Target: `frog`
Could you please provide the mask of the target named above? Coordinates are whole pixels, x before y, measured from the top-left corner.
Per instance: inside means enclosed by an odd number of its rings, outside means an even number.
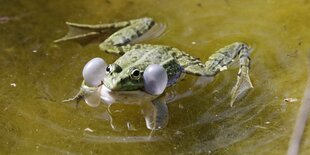
[[[99,42],[99,48],[101,51],[120,56],[116,61],[108,65],[99,58],[97,58],[99,66],[96,71],[90,71],[90,75],[102,72],[102,74],[98,75],[99,79],[95,84],[89,84],[85,78],[81,85],[79,93],[74,97],[65,101],[70,101],[74,100],[78,102],[83,99],[92,106],[98,106],[101,100],[111,105],[116,102],[127,102],[125,103],[137,102],[145,107],[143,111],[147,127],[149,129],[155,130],[164,128],[167,124],[168,120],[168,110],[165,89],[171,87],[178,83],[184,74],[214,78],[219,73],[228,69],[235,60],[239,59],[239,69],[236,82],[231,91],[231,95],[230,107],[235,102],[244,98],[253,87],[249,74],[250,66],[250,54],[252,49],[246,42],[234,42],[221,48],[211,55],[205,63],[199,59],[177,48],[164,45],[146,44],[140,43],[145,40],[153,37],[157,37],[157,34],[150,37],[145,37],[146,34],[151,33],[158,27],[158,23],[153,19],[149,17],[144,17],[135,19],[105,24],[83,24],[66,22],[69,29],[68,33],[63,37],[55,41],[55,43],[70,41],[75,41],[82,45],[86,45],[93,42]],[[155,78],[155,83],[149,84],[146,80],[151,77]],[[142,103],[147,102],[147,104]]]

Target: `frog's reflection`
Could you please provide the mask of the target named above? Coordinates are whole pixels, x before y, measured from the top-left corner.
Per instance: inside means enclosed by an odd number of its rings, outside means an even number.
[[[141,124],[142,120],[137,118],[143,118],[145,119],[146,127],[149,129],[154,130],[163,128],[167,125],[168,121],[168,109],[166,104],[153,104],[152,102],[148,102],[140,105],[131,105],[119,103],[115,103],[108,106],[108,113],[110,117],[110,124],[113,129],[114,130],[118,131],[126,129],[134,131],[139,129],[140,128],[145,126],[143,122],[143,124]],[[156,105],[157,107],[154,106]]]
[[[192,85],[191,89],[187,89],[186,91],[180,92],[177,91],[172,87],[168,89],[162,94],[158,96],[151,95],[143,91],[112,91],[107,88],[103,85],[95,89],[87,87],[88,86],[82,84],[81,90],[87,93],[82,97],[88,105],[92,107],[97,107],[102,102],[108,104],[108,108],[107,110],[110,117],[110,121],[111,127],[115,130],[121,130],[125,128],[129,130],[136,130],[136,125],[140,123],[139,117],[143,116],[145,121],[146,127],[151,130],[156,130],[161,129],[167,126],[169,118],[169,113],[167,104],[173,101],[192,95],[192,91],[202,88],[208,83],[214,79],[212,78],[207,78],[203,77],[196,80],[195,84]]]
[[[140,115],[144,116],[145,121],[147,129],[154,130],[164,128],[168,122],[168,109],[167,104],[168,98],[172,95],[168,95],[168,93],[165,93],[159,96],[150,95],[142,91],[122,91],[114,92],[110,91],[103,86],[102,86],[100,90],[100,96],[102,101],[110,105],[108,107],[108,111],[111,117],[111,125],[113,129],[116,129],[117,124],[121,124],[126,125],[129,130],[135,130],[133,121],[137,123],[134,115]],[[129,120],[133,118],[135,120]]]

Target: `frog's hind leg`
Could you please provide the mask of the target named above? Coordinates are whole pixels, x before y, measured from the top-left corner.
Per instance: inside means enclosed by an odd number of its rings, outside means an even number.
[[[147,39],[149,39],[157,37],[164,31],[165,27],[163,24],[157,24],[150,18],[142,18],[140,19],[130,20],[128,26],[123,28],[118,31],[115,32],[102,43],[99,45],[100,49],[106,52],[116,54],[123,54],[127,51],[132,49],[132,46],[128,44],[131,44],[138,43]],[[135,47],[139,47],[139,44],[138,46]]]
[[[92,25],[86,24],[81,24],[66,22],[68,26],[69,30],[67,34],[63,37],[59,39],[54,41],[56,43],[66,41],[76,41],[82,45],[86,45],[93,42],[104,42],[99,45],[99,48],[110,53],[122,54],[120,51],[125,51],[127,50],[120,47],[132,43],[137,43],[149,39],[157,37],[162,34],[165,29],[165,24],[155,23],[152,18],[141,18],[139,19],[134,19],[132,20],[113,23]]]
[[[192,61],[190,61],[194,63],[189,63],[190,65],[185,66],[184,69],[186,73],[198,75],[203,76],[214,76],[219,72],[228,69],[229,64],[231,64],[238,55],[239,57],[239,70],[237,78],[237,82],[233,88],[231,94],[231,101],[230,105],[232,106],[235,101],[240,99],[246,95],[253,87],[251,81],[249,77],[250,62],[250,58],[249,55],[251,50],[249,46],[247,44],[239,42],[238,42],[231,44],[219,50],[214,54],[210,56],[208,61],[204,64],[200,63],[198,60]]]
[[[219,72],[227,69],[228,65],[232,63],[237,56],[239,56],[239,69],[237,79],[237,81],[231,92],[231,100],[230,105],[232,106],[235,101],[240,99],[244,97],[253,87],[249,75],[250,63],[250,59],[249,55],[251,50],[249,46],[248,45],[244,43],[237,42],[232,44],[231,44],[219,50],[214,54],[210,56],[208,61],[205,64],[207,69],[209,73],[213,73],[214,75]]]
[[[101,50],[105,51],[109,53],[119,54],[123,54],[127,51],[132,49],[128,44],[138,43],[145,40],[157,37],[162,34],[165,29],[165,24],[155,23],[153,19],[145,17],[147,18],[143,18],[126,21],[119,22],[107,24],[96,24],[98,25],[80,24],[67,22],[69,29],[68,33],[63,37],[59,39],[54,41],[56,43],[66,41],[76,41],[82,45],[86,45],[93,42],[103,42],[99,46]]]

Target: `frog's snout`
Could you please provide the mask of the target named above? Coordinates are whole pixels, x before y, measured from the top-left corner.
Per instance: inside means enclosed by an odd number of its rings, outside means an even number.
[[[113,90],[119,90],[119,88],[120,88],[118,83],[116,79],[111,77],[106,77],[103,82],[103,83],[108,89]]]

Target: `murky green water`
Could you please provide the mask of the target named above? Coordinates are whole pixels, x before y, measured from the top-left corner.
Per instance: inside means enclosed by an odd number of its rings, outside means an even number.
[[[310,3],[306,0],[285,0],[281,1],[265,0],[259,1],[237,0],[204,1],[200,0],[188,1],[127,1],[121,0],[65,1],[36,1],[0,0],[0,79],[1,83],[0,94],[0,154],[149,154],[209,154],[285,154],[300,102],[288,103],[284,102],[285,97],[301,99],[307,82],[307,63],[306,56],[310,49]],[[167,25],[167,30],[161,37],[147,42],[154,44],[164,44],[176,47],[204,60],[216,50],[234,41],[245,41],[253,47],[251,72],[250,73],[255,88],[246,99],[230,108],[228,94],[236,80],[237,67],[219,74],[214,81],[202,90],[196,91],[190,96],[169,104],[170,116],[169,124],[165,129],[155,132],[149,141],[150,131],[146,129],[143,118],[130,111],[127,116],[135,119],[138,127],[136,131],[114,131],[110,126],[106,111],[106,106],[102,105],[98,108],[91,108],[83,104],[76,110],[74,103],[62,103],[61,100],[72,96],[78,89],[82,79],[81,71],[85,63],[93,57],[101,56],[108,62],[113,62],[117,57],[101,52],[96,44],[82,47],[74,43],[56,45],[51,42],[64,35],[67,30],[64,21],[84,23],[105,23],[142,17],[149,16]],[[309,127],[302,144],[302,154],[310,154]],[[186,89],[197,79],[188,77],[178,85],[176,89]],[[84,129],[91,128],[93,133]]]

